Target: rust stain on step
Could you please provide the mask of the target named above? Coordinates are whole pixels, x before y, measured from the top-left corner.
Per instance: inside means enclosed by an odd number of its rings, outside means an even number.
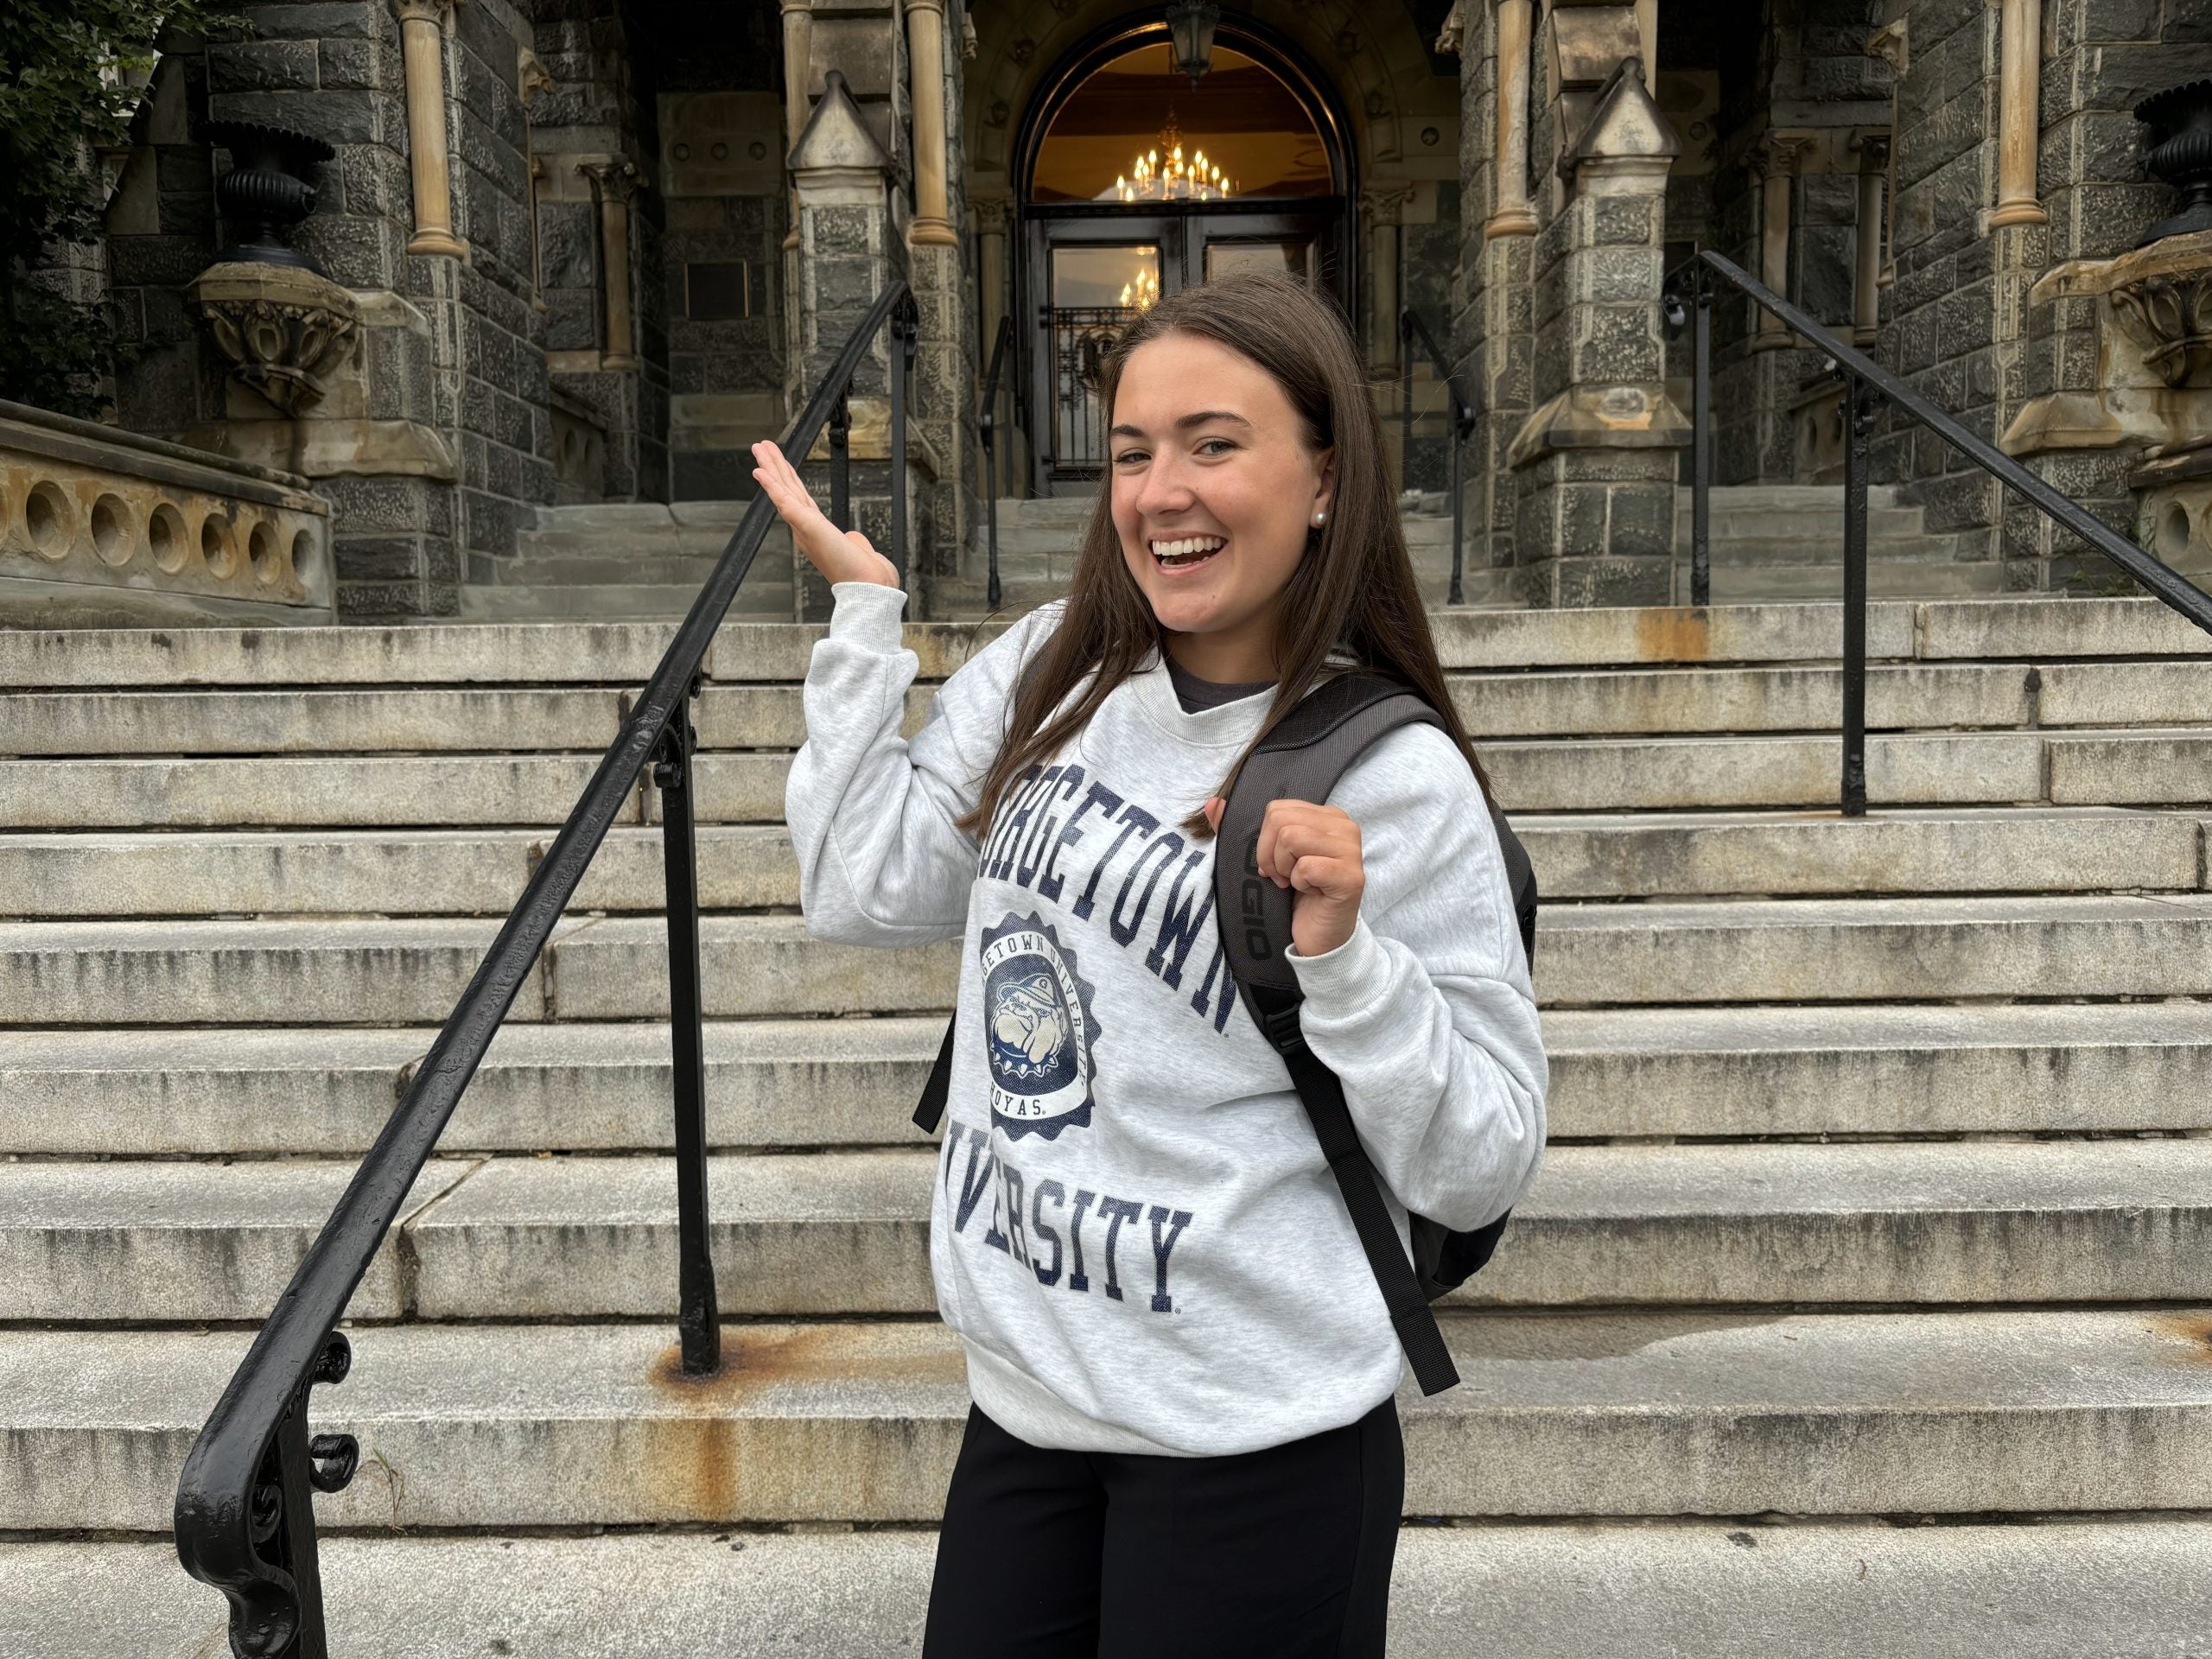
[[[1640,610],[1636,620],[1637,649],[1641,661],[1704,661],[1710,655],[1710,614],[1707,609],[1691,607],[1670,607]]]
[[[2189,1344],[2189,1351],[2164,1357],[2212,1363],[2212,1315],[2201,1312],[2151,1316],[2145,1327],[2152,1332],[2178,1338]]]

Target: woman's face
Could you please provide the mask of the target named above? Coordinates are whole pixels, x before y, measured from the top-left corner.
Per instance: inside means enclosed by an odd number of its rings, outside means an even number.
[[[1171,332],[1134,351],[1120,378],[1109,437],[1112,515],[1125,560],[1162,627],[1170,632],[1177,661],[1199,677],[1235,682],[1274,678],[1274,614],[1277,600],[1306,548],[1308,531],[1329,505],[1333,479],[1330,456],[1310,450],[1302,423],[1279,383],[1250,359],[1210,339]],[[1162,561],[1163,553],[1186,556],[1173,565]]]

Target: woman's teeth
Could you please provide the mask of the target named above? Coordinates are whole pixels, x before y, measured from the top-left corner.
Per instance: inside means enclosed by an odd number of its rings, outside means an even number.
[[[1202,536],[1168,541],[1154,541],[1151,545],[1156,559],[1164,563],[1191,563],[1211,554],[1225,544],[1225,537]]]

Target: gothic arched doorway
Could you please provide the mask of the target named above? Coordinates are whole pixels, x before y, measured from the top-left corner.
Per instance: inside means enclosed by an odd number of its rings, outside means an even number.
[[[1175,67],[1165,22],[1116,24],[1070,54],[1027,113],[1016,149],[1020,227],[1016,316],[1029,319],[1023,346],[1030,380],[1035,493],[1088,486],[1102,472],[1104,423],[1096,397],[1098,363],[1128,321],[1158,298],[1227,270],[1254,264],[1315,279],[1353,314],[1351,152],[1344,121],[1322,92],[1320,80],[1285,42],[1247,21],[1224,17],[1217,30],[1208,73],[1194,86]]]

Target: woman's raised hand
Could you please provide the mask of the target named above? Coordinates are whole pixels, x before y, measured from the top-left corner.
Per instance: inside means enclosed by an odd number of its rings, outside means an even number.
[[[865,582],[897,588],[901,585],[898,570],[859,531],[839,531],[817,505],[798,474],[775,442],[764,440],[751,446],[756,465],[753,474],[790,528],[797,548],[828,582]]]

